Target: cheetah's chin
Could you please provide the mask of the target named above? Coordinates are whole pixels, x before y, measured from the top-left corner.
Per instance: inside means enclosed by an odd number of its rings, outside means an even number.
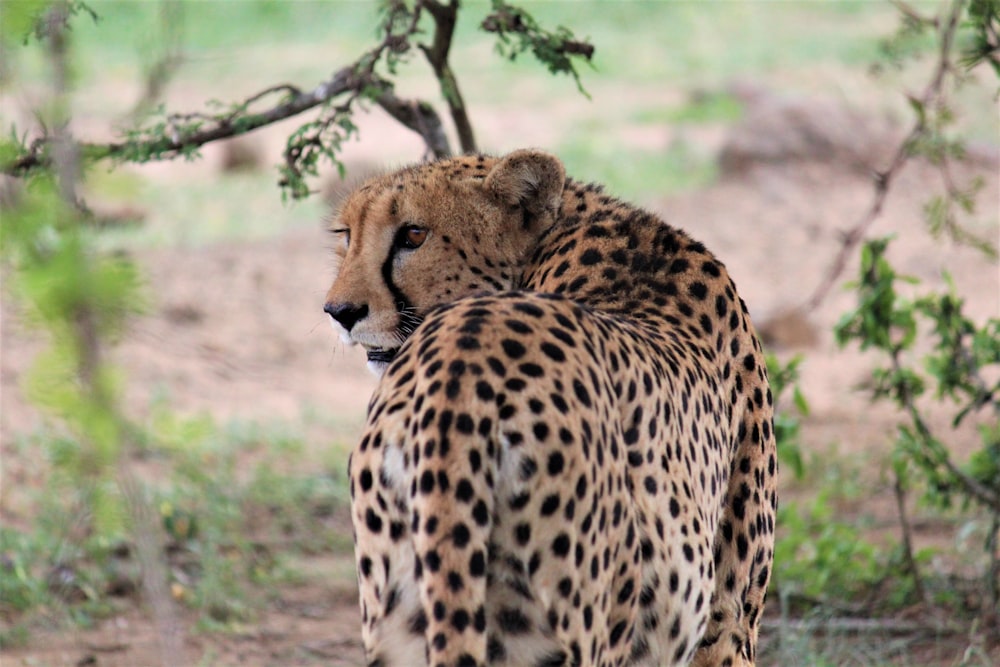
[[[398,348],[385,349],[379,348],[372,348],[367,350],[368,369],[377,377],[381,377],[390,363],[395,358]]]

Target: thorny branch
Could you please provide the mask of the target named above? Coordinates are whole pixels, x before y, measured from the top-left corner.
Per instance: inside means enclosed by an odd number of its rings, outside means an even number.
[[[113,158],[128,159],[132,156],[141,154],[153,156],[157,159],[171,159],[211,142],[232,137],[293,116],[324,103],[359,86],[352,67],[345,67],[310,92],[301,92],[264,111],[241,117],[239,125],[233,122],[234,114],[219,116],[198,113],[188,114],[173,114],[168,117],[168,123],[175,128],[171,135],[138,142],[116,142],[100,144],[82,142],[78,144],[80,153],[92,159]],[[53,138],[46,135],[34,140],[26,154],[0,167],[2,173],[12,176],[20,176],[33,169],[51,167],[53,159],[47,149]],[[182,134],[179,130],[179,123],[197,118],[208,122],[208,127]],[[238,106],[243,107],[261,96],[259,92]]]
[[[908,134],[898,147],[887,169],[874,174],[874,197],[869,207],[857,222],[843,236],[840,249],[819,285],[804,305],[804,310],[808,312],[815,310],[824,300],[837,280],[842,274],[849,258],[863,239],[869,228],[881,213],[891,185],[904,166],[914,154],[913,149],[928,128],[927,114],[920,112]],[[913,104],[922,110],[932,106],[943,98],[947,74],[953,72],[952,53],[955,35],[967,0],[955,0],[941,34],[939,57],[931,80],[919,98],[912,98]]]
[[[416,45],[433,70],[450,112],[462,152],[475,152],[477,146],[471,122],[449,59],[460,0],[385,0],[380,4],[382,41],[309,91],[286,83],[267,88],[220,113],[173,113],[143,127],[124,132],[124,141],[108,143],[75,143],[76,151],[87,161],[110,159],[137,163],[194,156],[202,145],[238,136],[318,107],[322,109],[315,120],[307,121],[291,134],[284,150],[281,185],[296,198],[310,193],[304,177],[316,175],[320,158],[344,168],[337,158],[341,143],[358,132],[352,120],[355,103],[371,100],[424,141],[428,155],[440,158],[453,154],[445,130],[435,107],[425,101],[401,99],[395,94],[391,80],[379,74],[381,67],[395,75],[395,67]],[[553,33],[542,29],[527,12],[499,0],[493,0],[493,10],[480,27],[499,36],[498,50],[511,58],[529,49],[552,73],[570,73],[581,87],[573,60],[579,56],[589,60],[595,50],[588,42],[576,41],[571,32],[561,27]],[[35,170],[54,166],[53,137],[43,127],[40,135],[23,148],[20,155],[0,165],[0,174],[23,177]],[[181,60],[174,48],[158,69],[150,73],[149,91],[131,117],[144,114],[158,97],[170,69]],[[422,18],[429,15],[434,25],[429,45],[416,42]],[[263,105],[264,100],[279,96],[271,105]]]
[[[280,84],[255,93],[236,105],[228,113],[212,114],[199,112],[167,115],[164,133],[133,131],[129,140],[109,143],[75,143],[81,156],[94,160],[109,158],[123,160],[171,159],[189,154],[208,143],[237,136],[291,117],[325,104],[347,93],[352,94],[337,110],[349,110],[356,98],[369,95],[393,117],[423,138],[430,153],[439,157],[449,155],[450,149],[439,118],[431,106],[425,102],[401,100],[392,93],[391,85],[376,74],[375,68],[388,51],[403,52],[408,48],[408,41],[416,33],[422,5],[419,1],[402,33],[394,30],[392,18],[385,20],[383,41],[351,64],[339,69],[328,79],[306,92],[290,84]],[[51,151],[55,137],[46,132],[32,142],[24,154],[0,166],[0,173],[12,176],[23,176],[35,169],[53,167],[55,158]],[[279,101],[260,111],[251,112],[249,107],[274,94],[282,94]],[[318,141],[325,121],[334,122],[337,114],[328,114],[306,141]],[[286,152],[286,162],[292,157]]]

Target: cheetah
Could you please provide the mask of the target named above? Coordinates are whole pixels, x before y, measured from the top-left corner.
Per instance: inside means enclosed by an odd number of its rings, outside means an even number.
[[[752,665],[773,557],[777,467],[772,405],[762,353],[745,305],[722,264],[700,243],[652,214],[604,194],[603,187],[568,179],[558,158],[538,150],[519,150],[502,157],[470,155],[414,166],[370,179],[347,198],[331,227],[339,260],[324,307],[347,342],[364,346],[370,368],[381,377],[369,405],[366,428],[348,463],[363,640],[368,667],[575,666]]]

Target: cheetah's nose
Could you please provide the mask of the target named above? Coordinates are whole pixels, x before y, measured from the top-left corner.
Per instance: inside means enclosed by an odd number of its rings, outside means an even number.
[[[358,305],[350,303],[333,304],[329,302],[324,305],[324,311],[328,314],[349,332],[357,322],[365,317],[369,311],[367,304]]]

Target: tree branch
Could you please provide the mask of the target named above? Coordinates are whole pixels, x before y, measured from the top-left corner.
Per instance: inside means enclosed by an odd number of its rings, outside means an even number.
[[[427,9],[436,24],[431,46],[420,45],[439,82],[444,97],[456,128],[462,153],[470,153],[478,151],[473,129],[455,76],[448,61],[459,5],[458,0],[450,0],[447,5],[434,0],[424,0],[418,4],[418,11],[421,6]]]
[[[895,178],[913,155],[913,148],[927,130],[927,118],[924,110],[942,97],[946,74],[952,70],[952,50],[954,38],[966,0],[954,0],[947,22],[941,33],[941,43],[938,60],[932,79],[919,98],[910,98],[914,107],[919,107],[916,121],[908,134],[898,147],[887,169],[874,174],[874,197],[869,207],[856,224],[844,234],[839,251],[819,285],[802,308],[807,312],[815,310],[823,301],[846,267],[848,259],[865,236],[869,227],[880,215],[890,187]]]
[[[418,100],[404,100],[397,97],[388,87],[384,92],[375,97],[375,101],[390,115],[401,124],[420,135],[431,154],[436,158],[448,157],[452,155],[450,144],[439,115],[429,103]]]
[[[167,118],[171,123],[195,118],[204,119],[209,127],[187,132],[175,128],[172,136],[140,141],[113,142],[108,144],[78,143],[81,154],[90,159],[133,159],[139,156],[150,156],[154,159],[170,159],[187,154],[207,143],[233,137],[285,119],[325,103],[349,91],[361,89],[362,83],[353,65],[340,69],[329,79],[308,92],[300,92],[263,111],[238,117],[238,123],[234,113],[218,116],[195,114],[174,114]],[[35,140],[27,154],[0,166],[0,172],[12,176],[20,176],[35,168],[52,166],[52,157],[46,149],[52,138],[45,136]],[[290,86],[278,86],[248,97],[238,108],[244,108],[264,95],[280,89],[297,90]]]
[[[370,95],[399,122],[421,135],[430,153],[440,157],[451,152],[439,118],[430,105],[424,102],[405,102],[393,96],[390,86],[375,74],[375,68],[384,55],[403,54],[410,48],[410,40],[417,31],[422,5],[419,1],[411,13],[403,3],[392,10],[383,24],[384,35],[381,43],[310,90],[304,91],[290,84],[272,86],[250,96],[227,112],[219,114],[196,113],[168,115],[161,125],[126,132],[126,141],[106,143],[74,143],[81,157],[91,161],[105,159],[141,162],[188,156],[206,144],[244,134],[326,104],[345,94],[352,94],[334,113],[324,117],[301,132],[301,143],[286,149],[286,176],[308,173],[315,160],[304,168],[294,162],[308,151],[315,142],[323,142],[325,130],[332,124],[341,122],[348,127],[345,117],[355,99],[363,95]],[[52,152],[54,138],[43,130],[43,135],[33,140],[23,155],[0,165],[0,173],[12,176],[24,176],[36,169],[53,167],[55,161]],[[248,107],[273,94],[282,94],[280,101],[260,111],[251,112]],[[448,7],[439,7],[451,13],[453,28],[457,2]],[[332,155],[331,148],[319,147],[324,155]],[[402,26],[397,19],[402,17],[407,19]],[[350,133],[345,129],[341,136]]]

